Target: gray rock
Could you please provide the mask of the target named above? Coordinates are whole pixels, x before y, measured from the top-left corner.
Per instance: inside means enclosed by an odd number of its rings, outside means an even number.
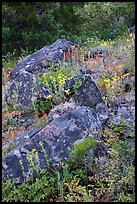
[[[35,178],[37,176],[36,172],[31,171],[30,165],[27,158],[32,155],[28,151],[32,152],[34,148],[38,155],[38,161],[35,161],[35,153],[32,154],[33,156],[34,165],[38,167],[42,170],[48,168],[47,159],[49,158],[54,166],[61,163],[66,160],[70,160],[69,156],[68,147],[73,148],[74,143],[79,140],[88,137],[88,134],[93,134],[94,131],[98,129],[99,130],[102,126],[98,118],[93,110],[87,107],[83,106],[73,110],[69,111],[65,113],[60,117],[54,120],[42,129],[38,133],[34,134],[26,133],[24,137],[24,135],[16,139],[14,143],[17,146],[7,154],[3,159],[3,171],[5,179],[12,178],[19,178],[18,183],[26,182],[31,175]],[[97,146],[90,155],[90,161],[94,159],[96,154]],[[40,145],[40,141],[43,143],[44,149],[47,154],[47,158],[44,157],[44,153]],[[94,135],[94,139],[101,139],[99,134]],[[24,168],[24,175],[20,163],[21,160]]]
[[[135,26],[131,26],[133,27],[128,28],[128,33],[131,34],[129,33],[134,33],[135,35]]]
[[[38,100],[47,98],[45,97],[50,94],[49,90],[44,87],[43,85],[39,85],[39,82],[36,77],[37,74],[41,74],[50,67],[53,63],[57,65],[63,60],[63,52],[66,51],[71,44],[71,43],[72,42],[61,39],[63,40],[58,40],[50,46],[46,46],[44,47],[40,50],[26,57],[20,62],[19,62],[11,73],[10,76],[11,80],[13,80],[9,90],[5,95],[5,100],[8,106],[9,106],[15,109],[19,107],[24,109],[28,111],[29,110],[34,108],[32,102],[32,100],[35,104]]]
[[[10,91],[6,94],[5,98],[8,106],[12,107],[13,108],[19,108],[27,110],[30,110],[34,108],[33,103],[37,104],[38,99],[46,99],[46,98],[50,93],[50,91],[43,86],[38,84],[38,81],[36,81],[35,76],[32,74],[28,72],[24,71],[23,73],[19,72],[19,73],[15,79],[13,81],[10,87]]]
[[[130,92],[133,88],[134,86],[135,88],[135,76],[131,76],[125,79],[123,79],[123,83],[124,91],[126,92]]]
[[[106,122],[109,118],[109,112],[102,99],[100,92],[95,83],[93,83],[91,77],[88,76],[84,81],[77,91],[75,95],[73,100],[75,99],[74,103],[70,105],[71,109],[69,110],[65,107],[69,107],[69,105],[63,107],[67,110],[61,112],[63,113],[51,121],[51,122],[40,129],[37,129],[27,133],[17,138],[13,143],[15,147],[3,158],[3,174],[6,179],[11,178],[18,178],[18,183],[27,182],[30,178],[31,175],[35,178],[42,173],[43,169],[48,169],[48,158],[51,162],[51,166],[57,166],[62,164],[62,162],[71,160],[70,159],[68,147],[73,148],[75,143],[79,142],[84,140],[84,138],[91,137],[94,139],[101,140],[101,136],[100,131],[103,127]],[[98,145],[90,150],[84,160],[87,164],[92,165],[94,157],[95,157],[98,150]],[[38,172],[32,170],[28,159],[32,159],[35,167],[39,168]],[[43,150],[40,144],[43,143]],[[20,161],[23,163],[21,167]]]
[[[73,97],[74,101],[78,103],[80,105],[82,105],[87,106],[91,108],[95,108],[97,104],[98,103],[99,103],[103,102],[102,95],[100,91],[96,85],[95,82],[93,82],[91,77],[89,75],[83,83],[82,86],[79,87],[77,91],[74,95]]]

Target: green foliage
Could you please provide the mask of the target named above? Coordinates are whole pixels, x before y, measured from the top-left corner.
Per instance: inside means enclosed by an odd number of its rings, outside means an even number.
[[[33,177],[28,178],[28,183],[24,183],[20,185],[16,185],[16,179],[12,179],[2,180],[3,184],[3,190],[2,188],[3,194],[2,202],[36,202],[40,201],[43,202],[54,201],[57,199],[57,195],[62,201],[65,200],[69,200],[71,195],[75,196],[75,189],[78,185],[78,183],[85,184],[86,180],[86,174],[85,169],[78,168],[75,170],[71,169],[69,165],[67,164],[63,164],[62,166],[62,170],[60,171],[55,168],[51,168],[50,165],[50,159],[47,164],[48,164],[49,168],[48,170],[41,169],[43,173],[43,175],[38,178],[37,177],[34,181]],[[37,167],[38,159],[39,161],[38,152],[34,149],[28,152],[28,154],[27,159],[29,163],[30,169],[33,173],[35,170],[38,174],[39,173],[41,168]],[[85,188],[81,186],[78,187],[81,188],[82,199],[86,200],[88,195]],[[45,156],[47,159],[47,154],[43,148],[43,144],[41,142],[40,146],[41,146]],[[19,162],[22,167],[22,169],[25,175],[24,168],[22,165],[22,161],[20,160]],[[71,190],[73,187],[73,191]]]
[[[11,150],[15,148],[17,146],[15,144],[11,142],[6,150],[7,151],[2,152],[3,154],[4,155],[8,154]]]
[[[104,132],[103,136],[103,140],[108,148],[108,152],[107,150],[108,155],[105,162],[102,166],[98,165],[98,162],[102,160],[102,158],[96,158],[95,160],[95,164],[99,168],[97,173],[93,176],[91,176],[90,180],[94,179],[94,188],[96,192],[95,194],[97,198],[97,201],[99,201],[98,198],[102,197],[104,193],[104,188],[105,190],[106,188],[105,193],[110,200],[110,197],[112,202],[134,202],[135,200],[135,166],[133,165],[133,161],[135,157],[135,152],[134,143],[132,142],[127,142],[125,138],[125,137],[129,137],[125,135],[125,129],[129,126],[124,123],[119,126],[113,123],[110,123],[109,128]],[[134,134],[131,136],[134,137]],[[98,186],[98,188],[95,187]],[[121,136],[122,133],[122,138]]]
[[[92,138],[87,139],[74,145],[74,149],[70,149],[70,156],[72,159],[71,163],[68,162],[62,165],[62,170],[52,169],[50,167],[50,172],[45,170],[44,175],[39,177],[34,182],[33,178],[29,178],[31,182],[20,185],[16,185],[14,180],[2,180],[2,202],[38,202],[36,201],[44,202],[62,201],[69,202],[85,201],[86,202],[102,202],[106,201],[115,202],[135,202],[135,170],[134,161],[135,153],[134,142],[126,142],[127,136],[134,140],[134,127],[131,127],[124,122],[120,121],[120,125],[114,124],[110,124],[102,134],[102,140],[108,149],[105,165],[100,165],[97,163],[102,161],[102,158],[95,158],[95,166],[88,169],[85,168],[86,165],[82,168],[78,166],[74,167],[73,161],[77,163],[85,163],[86,154],[88,154],[89,149],[93,148],[96,143]],[[123,93],[122,87],[119,82],[121,82],[123,78],[134,75],[134,48],[133,39],[131,35],[131,39],[127,38],[121,41],[121,37],[118,41],[100,41],[99,38],[88,38],[82,49],[87,52],[92,47],[96,48],[99,44],[104,47],[108,44],[108,48],[111,48],[109,55],[104,63],[100,60],[96,61],[97,68],[101,66],[104,69],[103,76],[99,76],[101,85],[99,87],[104,95],[102,83],[105,87],[106,91],[105,90],[106,101],[112,103],[116,101],[118,93]],[[64,81],[73,76],[72,67],[74,70],[74,65],[72,66],[68,62],[67,66],[63,65],[61,69],[53,70],[57,68],[52,66],[51,70],[40,78],[42,83],[51,90],[54,94],[48,96],[47,101],[52,102],[52,98],[56,95],[56,99],[64,95],[64,90],[62,90]],[[14,64],[13,59],[14,59],[13,55],[7,54],[6,62],[3,59],[3,71],[5,70],[10,71]],[[38,153],[33,150],[28,159],[31,164],[32,170],[39,172],[36,166]],[[17,124],[16,116],[14,119],[5,115],[3,118],[3,123],[6,118],[6,123],[3,128],[15,126],[15,121]],[[122,68],[128,64],[129,68],[128,73],[122,76]],[[46,108],[48,104],[45,101],[40,103],[41,111]],[[127,128],[132,128],[128,135],[125,135]],[[6,153],[15,147],[12,143]],[[20,56],[26,56],[28,51],[24,52]],[[45,120],[41,122],[45,125]],[[120,69],[120,75],[117,73]],[[46,7],[50,8],[50,4]],[[93,64],[91,68],[95,68]],[[81,85],[78,83],[78,87],[77,88]],[[85,6],[88,3],[84,3]],[[84,51],[81,55],[83,56]]]
[[[87,36],[95,35],[101,38],[102,39],[110,39],[108,38],[114,39],[126,32],[127,32],[127,27],[131,26],[134,22],[135,16],[135,6],[134,2],[92,2],[88,3],[85,3],[84,7],[77,11],[80,14],[83,21],[81,28],[80,36],[81,35],[89,35]],[[128,20],[127,16],[129,16]],[[82,32],[85,31],[85,33]]]
[[[46,112],[49,112],[54,105],[54,102],[48,99],[49,100],[43,100],[45,101],[41,100],[36,103],[38,104],[36,104],[34,109],[35,113],[38,113],[42,114]]]
[[[102,158],[95,158],[95,165],[93,169],[81,168],[78,166],[74,168],[73,165],[73,161],[81,163],[83,159],[90,149],[94,147],[97,143],[97,141],[90,138],[86,138],[81,142],[74,144],[75,148],[70,150],[71,163],[67,162],[61,165],[61,170],[58,170],[57,168],[50,166],[50,158],[47,163],[50,169],[46,170],[42,169],[43,174],[34,180],[33,177],[29,177],[29,183],[24,183],[20,185],[15,185],[15,179],[2,180],[2,202],[51,202],[55,201],[72,202],[82,201],[91,202],[100,202],[105,193],[107,199],[112,202],[135,202],[135,168],[129,159],[132,153],[132,158],[134,157],[133,153],[134,149],[129,147],[126,142],[122,140],[118,137],[118,133],[124,132],[125,126],[123,124],[123,130],[118,127],[114,133],[115,124],[111,124],[107,130],[103,135],[105,145],[109,148],[108,151],[107,157],[103,166],[98,165],[98,161],[101,161]],[[38,155],[40,154],[33,148],[28,154],[27,159],[32,172],[34,171],[38,173],[41,171],[37,165],[39,159]],[[48,158],[45,150],[42,143],[41,144],[42,150],[46,158]],[[23,161],[20,161],[21,166]]]
[[[52,67],[49,68],[48,72],[46,72],[41,76],[43,77],[37,77],[39,80],[39,84],[41,84],[45,86],[51,93],[52,95],[47,96],[48,101],[50,98],[56,104],[58,104],[66,98],[66,96],[70,96],[68,95],[72,94],[72,90],[68,89],[65,89],[64,86],[66,82],[67,79],[67,81],[71,80],[72,76],[76,75],[76,72],[74,72],[71,66],[68,66],[62,65],[58,68],[56,68],[53,64]],[[73,87],[73,91],[77,91],[75,90],[81,85],[81,81],[76,81],[76,82]]]
[[[11,53],[16,48],[20,53],[20,48],[21,46],[24,50],[27,46],[32,52],[35,49],[39,49],[45,45],[51,44],[58,39],[61,38],[76,40],[79,38],[84,39],[88,36],[90,37],[97,36],[103,39],[114,39],[121,35],[125,34],[127,31],[127,27],[133,26],[135,22],[135,2],[11,2],[2,2],[2,42],[3,46],[2,49],[4,54],[10,51]]]
[[[86,155],[87,155],[90,150],[97,145],[97,141],[96,140],[89,137],[90,138],[84,138],[83,141],[81,141],[77,143],[74,144],[74,150],[70,149],[71,148],[68,148],[70,155],[71,160],[74,162],[80,162],[84,160]]]
[[[67,38],[67,35],[72,32],[77,32],[78,26],[78,15],[75,14],[75,7],[81,7],[82,3],[69,2],[65,3],[59,2],[11,2],[13,3],[7,2],[2,2],[2,20],[3,26],[2,24],[3,46],[3,53],[12,52],[16,48],[19,52],[21,46],[24,50],[27,46],[32,52],[35,49],[39,49],[45,45],[50,44],[60,38]],[[72,30],[75,24],[75,31]]]

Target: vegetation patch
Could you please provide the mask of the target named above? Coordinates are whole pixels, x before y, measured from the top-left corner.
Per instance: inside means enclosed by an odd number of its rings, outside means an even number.
[[[80,4],[76,2],[69,2],[68,4],[59,2],[41,3],[29,3],[25,2],[19,3],[2,2],[3,28],[3,47],[2,70],[2,87],[3,91],[2,106],[2,139],[3,146],[9,143],[15,138],[28,130],[45,125],[50,119],[48,115],[49,110],[55,105],[53,101],[58,104],[70,97],[73,92],[82,84],[78,80],[73,87],[74,90],[65,89],[64,86],[67,80],[69,81],[83,68],[88,69],[92,71],[92,77],[95,77],[96,83],[101,91],[105,102],[114,116],[113,108],[120,99],[124,97],[125,91],[123,81],[135,75],[135,37],[134,32],[128,33],[127,28],[134,24],[134,2],[84,2]],[[6,179],[2,178],[2,202],[106,202],[135,202],[135,150],[132,139],[135,139],[134,131],[135,127],[131,127],[126,123],[121,120],[119,125],[110,122],[106,128],[101,132],[102,136],[102,142],[107,149],[107,153],[105,158],[101,157],[95,159],[92,167],[74,165],[74,162],[80,164],[85,162],[85,158],[90,149],[95,147],[97,142],[90,137],[75,145],[70,151],[71,163],[67,162],[63,164],[60,170],[52,167],[49,171],[43,169],[43,175],[36,179],[30,178],[30,182],[19,185],[16,184],[16,179]],[[50,44],[60,38],[70,39],[78,43],[66,52],[64,54],[63,64],[58,68],[53,65],[50,69],[41,76],[37,76],[42,84],[54,94],[47,96],[47,101],[41,101],[38,108],[35,103],[33,114],[35,121],[28,128],[20,124],[20,120],[28,113],[21,110],[13,110],[6,106],[4,99],[4,93],[10,85],[10,73],[14,68],[16,64],[31,53],[38,50],[44,45]],[[34,164],[37,160],[37,153],[34,149],[28,159],[35,171],[39,171]],[[2,151],[5,155],[16,146],[11,143],[7,150]],[[101,48],[102,49],[103,56],[98,55],[97,51]],[[128,110],[132,112],[131,108],[132,104],[128,103]],[[75,24],[76,28],[75,32],[71,31]],[[122,72],[127,66],[128,68],[126,73]],[[126,129],[132,128],[127,135]],[[34,36],[32,32],[32,28],[36,31]],[[127,142],[126,138],[131,138],[131,141]],[[44,22],[47,22],[48,27],[44,26]],[[134,88],[134,84],[132,84],[130,89]],[[39,28],[43,29],[39,33]],[[117,16],[121,17],[118,20]],[[34,161],[30,159],[35,158]],[[41,113],[39,114],[39,108]],[[12,17],[19,16],[16,18]]]

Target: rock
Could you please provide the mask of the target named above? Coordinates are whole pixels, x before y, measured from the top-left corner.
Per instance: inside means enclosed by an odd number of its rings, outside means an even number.
[[[81,68],[80,71],[82,74],[87,74],[92,75],[93,72],[89,69]]]
[[[131,76],[125,79],[123,79],[123,83],[124,91],[126,92],[130,92],[133,88],[135,85],[135,76]]]
[[[97,103],[99,103],[103,102],[102,96],[100,91],[96,85],[95,82],[93,82],[91,77],[89,76],[88,76],[82,85],[82,86],[79,87],[77,91],[74,95],[73,97],[74,101],[78,103],[79,105],[83,105],[87,106],[91,108],[95,108],[95,105],[96,107]]]
[[[7,105],[13,108],[18,109],[16,108],[20,109],[29,110],[29,111],[34,109],[33,103],[34,101],[35,105],[39,98],[40,99],[46,99],[46,98],[50,93],[50,91],[43,86],[38,84],[38,81],[36,81],[35,76],[32,74],[28,72],[24,71],[23,73],[19,72],[19,73],[13,81],[13,82],[10,87],[10,91],[7,93],[5,97]]]
[[[128,33],[131,34],[129,33],[134,33],[135,35],[135,26],[131,26],[133,27],[128,28]]]
[[[40,131],[36,134],[35,134],[30,137],[27,133],[25,136],[17,138],[18,140],[18,145],[16,139],[15,141],[16,147],[4,157],[3,162],[3,172],[6,179],[12,177],[19,178],[18,182],[20,183],[24,182],[33,174],[34,178],[39,175],[34,174],[29,167],[29,163],[26,158],[32,154],[26,151],[33,151],[34,148],[37,153],[39,158],[37,164],[34,158],[35,166],[39,166],[41,170],[47,168],[48,169],[47,158],[50,158],[53,165],[60,164],[64,161],[70,159],[67,147],[73,148],[73,145],[77,140],[85,138],[95,130],[101,128],[101,124],[99,120],[93,110],[87,107],[83,106],[78,108],[74,110],[68,111],[58,118],[54,120],[46,126]],[[46,159],[44,156],[44,154],[40,145],[40,142],[42,142],[45,150],[48,155]],[[24,167],[25,175],[24,177],[21,166],[19,161],[22,161]],[[90,156],[93,160],[96,154],[95,149]],[[99,135],[94,138],[100,139]],[[33,153],[33,157],[36,155]]]
[[[15,109],[17,108],[21,108],[28,111],[34,108],[32,102],[32,100],[35,104],[38,100],[42,99],[46,99],[46,96],[50,94],[50,91],[43,86],[44,85],[39,85],[39,81],[36,79],[36,75],[41,74],[46,70],[54,63],[55,64],[60,64],[63,59],[63,52],[67,51],[68,47],[72,44],[70,41],[68,41],[61,39],[63,40],[58,40],[54,43],[52,45],[43,47],[42,49],[26,57],[20,62],[19,62],[11,73],[10,76],[12,83],[8,92],[6,93],[5,98],[7,105]]]
[[[108,119],[110,116],[108,109],[108,107],[103,103],[105,102],[99,102],[101,103],[97,103],[96,107],[95,111],[96,109],[96,114],[97,114],[102,125],[104,126],[108,120]]]
[[[13,141],[14,147],[7,155],[3,157],[3,174],[5,179],[12,178],[18,178],[17,183],[27,182],[32,175],[35,178],[44,171],[42,169],[49,169],[48,162],[49,158],[52,166],[56,166],[60,165],[65,161],[69,161],[70,159],[68,148],[74,148],[74,144],[82,141],[86,138],[91,137],[94,139],[101,140],[101,135],[100,133],[104,125],[109,118],[109,112],[102,99],[101,98],[101,94],[95,83],[93,83],[91,77],[87,76],[75,94],[75,96],[70,99],[70,106],[68,101],[64,106],[64,110],[61,111],[61,104],[60,107],[60,113],[58,108],[54,109],[51,115],[55,116],[56,111],[58,111],[58,116],[53,118],[49,124],[44,126],[40,129],[33,130],[17,138]],[[93,160],[98,150],[98,144],[89,151],[84,162],[90,165],[89,166],[93,164]],[[32,170],[28,160],[32,159],[36,167],[40,168],[38,172]],[[24,170],[22,170],[22,165],[23,167]],[[42,147],[42,143],[43,145],[43,150]]]

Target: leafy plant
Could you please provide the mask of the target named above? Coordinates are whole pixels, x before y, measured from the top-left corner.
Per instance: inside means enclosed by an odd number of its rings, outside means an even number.
[[[71,160],[74,162],[82,162],[85,158],[85,157],[91,149],[95,147],[97,145],[97,141],[93,139],[90,137],[88,138],[84,138],[83,141],[77,142],[79,143],[74,143],[74,150],[73,150],[69,148],[68,148],[70,155]]]

